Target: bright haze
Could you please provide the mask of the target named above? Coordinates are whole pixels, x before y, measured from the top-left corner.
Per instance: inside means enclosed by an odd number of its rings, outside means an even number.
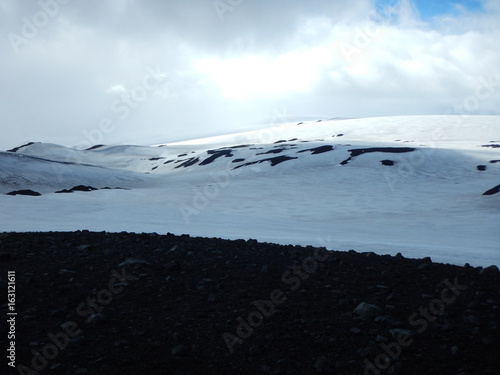
[[[163,1],[143,0],[3,0],[0,4],[0,69],[1,151],[32,140],[83,147],[98,143],[111,144],[153,144],[241,131],[277,122],[338,117],[357,117],[429,114],[471,114],[500,115],[500,48],[500,0],[415,1],[323,0],[175,0]]]

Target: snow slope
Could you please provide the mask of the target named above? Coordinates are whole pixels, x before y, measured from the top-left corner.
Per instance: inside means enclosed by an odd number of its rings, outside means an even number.
[[[97,146],[88,150],[77,150],[56,145],[37,143],[20,147],[13,152],[0,153],[0,193],[23,189],[32,189],[44,194],[38,197],[0,195],[2,231],[74,230],[79,229],[168,233],[230,238],[254,238],[264,241],[320,246],[344,250],[371,251],[415,257],[431,256],[434,260],[448,263],[481,265],[500,264],[500,194],[482,195],[500,184],[500,116],[404,116],[285,124],[261,130],[176,143],[151,146]],[[110,186],[132,189],[54,194],[55,190],[68,189],[75,185]]]

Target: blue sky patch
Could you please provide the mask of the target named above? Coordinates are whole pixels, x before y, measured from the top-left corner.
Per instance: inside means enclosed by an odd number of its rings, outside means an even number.
[[[471,12],[478,12],[483,11],[483,2],[480,0],[411,0],[423,20],[429,20],[437,16],[452,15],[456,15],[460,14],[462,9]],[[381,9],[386,6],[395,6],[399,1],[397,0],[376,0],[377,8]]]

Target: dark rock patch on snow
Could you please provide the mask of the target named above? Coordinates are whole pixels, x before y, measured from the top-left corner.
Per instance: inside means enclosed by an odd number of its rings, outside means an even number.
[[[223,149],[221,150],[208,150],[207,153],[211,156],[201,162],[199,165],[206,165],[211,163],[217,159],[223,156],[228,157],[233,157],[232,150],[228,149]]]
[[[72,193],[75,191],[82,191],[87,192],[97,190],[131,190],[126,188],[116,187],[113,188],[109,187],[105,187],[101,189],[93,188],[95,187],[79,185],[74,187],[70,189],[65,189],[58,191],[54,192],[57,193]]]
[[[237,169],[246,166],[248,166],[261,163],[268,161],[270,162],[271,166],[274,166],[286,161],[294,159],[298,159],[296,157],[292,157],[284,155],[272,158],[268,158],[252,162],[247,163],[237,166],[232,169]]]
[[[499,163],[500,161],[500,160],[491,160],[488,162],[494,164],[495,163]]]
[[[273,143],[275,144],[284,143],[288,141],[285,140],[279,140],[275,142]]]
[[[301,153],[309,151],[311,152],[311,155],[319,154],[327,152],[334,150],[334,147],[330,145],[323,145],[325,146],[321,146],[309,149],[298,151],[298,153]]]
[[[482,147],[496,148],[500,148],[500,144],[489,144],[485,145],[480,146]]]
[[[234,159],[232,162],[232,163],[236,163],[245,161],[245,159],[243,158],[236,158],[238,159]]]
[[[164,157],[155,157],[148,159],[151,161],[155,161],[164,159]]]
[[[285,148],[279,147],[281,148],[272,149],[265,152],[257,153],[256,155],[274,154],[277,154],[282,152],[287,149]]]
[[[376,152],[391,153],[403,153],[415,151],[415,148],[407,147],[374,147],[372,148],[351,149],[347,151],[349,151],[351,155],[348,159],[345,160],[340,163],[342,165],[347,165],[352,158],[363,154]]]
[[[481,171],[485,171],[487,168],[487,166],[485,165],[479,165],[475,168],[477,168],[477,170]]]
[[[194,158],[194,157],[183,161],[182,163],[175,167],[176,169],[182,167],[188,167],[193,165],[199,162],[199,158],[198,157]]]
[[[9,195],[14,196],[18,195],[33,196],[41,196],[41,194],[32,190],[28,190],[23,190],[13,191],[6,194]]]
[[[350,152],[352,157],[354,157],[367,153],[379,152],[390,153],[403,153],[415,151],[415,148],[407,147],[375,147],[373,148],[351,149],[348,151]]]
[[[254,146],[251,144],[249,145],[239,145],[227,147],[227,148],[231,149],[244,148]]]
[[[10,150],[7,150],[7,152],[14,152],[14,153],[18,151],[19,149],[32,145],[36,143],[40,143],[38,142],[29,142],[29,143],[19,146]]]
[[[98,190],[97,188],[90,186],[79,185],[69,189],[72,191],[81,191],[86,192]]]
[[[382,165],[387,166],[392,166],[396,163],[394,161],[390,160],[382,160],[381,163]]]
[[[100,144],[99,145],[95,145],[90,147],[86,149],[85,150],[85,151],[89,151],[97,149],[102,147],[105,145]]]
[[[492,195],[496,194],[500,192],[500,185],[498,185],[494,187],[493,188],[488,190],[481,195]]]

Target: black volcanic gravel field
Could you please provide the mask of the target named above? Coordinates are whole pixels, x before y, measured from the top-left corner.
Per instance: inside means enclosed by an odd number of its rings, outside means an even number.
[[[0,346],[3,354],[0,374],[416,374],[500,374],[500,274],[496,267],[479,268],[437,264],[428,259],[412,259],[367,253],[327,251],[323,248],[288,246],[240,240],[234,241],[184,236],[80,231],[64,233],[14,233],[0,235],[0,282],[3,293]],[[15,298],[7,299],[9,271],[16,271],[9,284],[15,286]],[[17,314],[7,316],[9,307]],[[15,352],[8,352],[13,340]],[[7,365],[15,360],[16,369]],[[8,338],[9,331],[16,337],[12,340]]]

